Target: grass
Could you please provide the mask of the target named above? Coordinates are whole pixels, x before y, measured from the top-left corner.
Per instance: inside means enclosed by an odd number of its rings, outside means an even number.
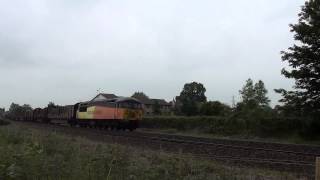
[[[260,169],[254,169],[233,167],[229,167],[212,161],[196,159],[180,155],[174,155],[158,151],[153,151],[146,149],[140,149],[114,144],[108,144],[95,142],[79,137],[73,137],[37,129],[28,129],[12,123],[10,126],[0,126],[0,179],[109,179],[129,179],[133,180],[138,179],[159,179],[163,180],[170,179],[184,179],[188,180],[199,179],[297,179],[293,174],[283,173]]]
[[[2,120],[0,116],[0,126],[9,125],[11,123],[9,121],[3,120]]]

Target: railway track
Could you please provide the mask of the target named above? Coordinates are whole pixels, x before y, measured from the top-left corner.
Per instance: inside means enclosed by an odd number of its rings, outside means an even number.
[[[108,131],[103,129],[87,128],[76,128],[67,126],[63,124],[43,124],[39,123],[23,122],[25,124],[39,127],[50,128],[51,130],[79,136],[83,136],[93,140],[116,143],[162,151],[181,156],[196,158],[211,159],[228,164],[239,166],[260,167],[275,170],[293,172],[305,175],[309,177],[314,177],[315,159],[320,156],[320,147],[316,146],[271,143],[248,141],[243,141],[203,138],[163,134],[144,132]]]

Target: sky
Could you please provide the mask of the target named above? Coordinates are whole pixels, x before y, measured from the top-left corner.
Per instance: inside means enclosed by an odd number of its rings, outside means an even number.
[[[232,97],[239,101],[239,91],[247,79],[251,77],[254,81],[263,80],[269,92],[268,96],[272,100],[271,105],[277,104],[280,97],[272,89],[280,88],[291,89],[295,81],[284,78],[281,74],[281,69],[288,66],[281,59],[280,51],[285,50],[294,44],[293,36],[288,25],[297,22],[299,11],[305,0],[223,0],[157,0],[68,0],[0,0],[0,107],[10,108],[10,103],[29,104],[33,107],[45,107],[50,100],[60,105],[71,104],[92,99],[98,92],[111,93],[123,96],[130,96],[136,91],[142,91],[152,98],[171,100],[180,93],[185,83],[196,81],[205,85],[207,100],[218,100],[228,104],[232,104]]]

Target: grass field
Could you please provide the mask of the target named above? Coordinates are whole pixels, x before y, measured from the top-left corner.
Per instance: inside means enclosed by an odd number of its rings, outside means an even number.
[[[93,142],[84,138],[67,136],[53,132],[49,132],[39,129],[29,129],[11,122],[11,125],[0,126],[0,179],[116,179],[173,179],[269,179],[298,179],[295,175],[260,169],[253,169],[234,167],[230,167],[211,161],[189,158],[182,155],[173,155],[161,152],[123,146],[115,144],[109,144]]]

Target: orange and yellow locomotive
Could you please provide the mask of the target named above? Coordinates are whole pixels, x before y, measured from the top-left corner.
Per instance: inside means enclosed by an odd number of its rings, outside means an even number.
[[[49,106],[42,109],[38,108],[30,112],[26,113],[24,119],[26,120],[46,122],[57,121],[63,121],[68,123],[73,126],[80,125],[78,126],[103,127],[107,128],[107,127],[119,129],[126,129],[133,130],[137,128],[142,118],[143,113],[142,106],[141,102],[134,98],[122,98],[115,98],[106,100],[92,101],[78,103],[74,105],[60,106]]]

